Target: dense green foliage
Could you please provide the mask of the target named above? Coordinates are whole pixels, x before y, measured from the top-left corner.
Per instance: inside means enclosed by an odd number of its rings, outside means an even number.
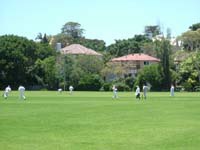
[[[0,37],[0,62],[1,74],[0,83],[4,85],[12,83],[15,87],[16,86],[20,84],[26,84],[28,83],[27,78],[29,74],[29,68],[33,65],[35,60],[36,60],[36,53],[37,45],[32,41],[30,41],[25,38],[12,35],[10,36],[6,35]],[[30,74],[32,73],[31,71]]]
[[[27,38],[10,35],[6,35],[4,36],[0,36],[0,66],[1,70],[0,75],[1,73],[0,83],[4,86],[9,85],[7,84],[12,84],[12,87],[16,87],[22,84],[26,86],[28,86],[35,85],[39,83],[39,78],[37,78],[42,76],[43,79],[43,70],[41,71],[38,65],[41,63],[36,63],[40,61],[42,62],[50,56],[54,56],[54,50],[50,48],[49,44],[35,43],[34,41],[26,39]],[[50,69],[52,68],[47,68]]]
[[[183,42],[184,49],[190,51],[198,51],[200,48],[200,27],[198,30],[194,31],[188,31],[183,33],[180,38]]]
[[[125,40],[116,40],[114,44],[111,44],[111,45],[107,47],[107,51],[112,55],[116,57],[134,53],[142,53],[143,51],[143,46],[147,43],[153,42],[145,36],[143,35],[136,35],[134,36],[136,37]]]
[[[64,56],[60,55],[57,59],[57,73],[59,77],[60,81],[60,85],[62,88],[64,83],[68,88],[69,85],[73,85],[76,89],[77,90],[94,90],[98,91],[101,88],[102,84],[102,79],[100,75],[99,74],[103,67],[103,61],[101,58],[94,56],[81,55],[77,56],[69,55]]]
[[[200,29],[200,23],[195,23],[197,24],[194,24],[188,28],[191,29],[193,31],[195,31],[199,29]]]
[[[170,58],[171,50],[171,46],[168,40],[162,40],[162,41],[157,43],[157,47],[156,48],[158,56],[159,59],[160,57],[161,63],[161,64],[163,72],[163,78],[162,87],[166,89],[169,89],[171,84],[171,80],[170,67]]]
[[[145,26],[145,31],[144,31],[146,36],[150,38],[157,36],[155,35],[160,35],[161,34],[160,27],[157,25],[152,25],[154,26],[150,25],[152,26]]]
[[[141,88],[144,85],[150,85],[152,86],[148,88],[152,88],[150,89],[154,91],[156,90],[159,91],[165,88],[159,88],[162,87],[163,79],[163,73],[160,65],[156,64],[153,64],[155,65],[146,66],[140,71],[136,79],[135,86],[134,86],[135,88],[138,84]]]
[[[76,22],[69,22],[65,23],[61,29],[61,33],[65,34],[73,38],[78,38],[82,37],[84,29],[82,29],[80,24]]]
[[[188,57],[186,60],[181,63],[179,67],[180,67],[179,72],[179,78],[178,82],[180,86],[181,85],[188,91],[194,91],[196,87],[196,86],[200,86],[200,67],[199,69],[200,64],[199,59],[200,61],[200,53],[195,53],[191,54],[191,57]]]
[[[54,49],[56,47],[56,43],[61,43],[62,47],[68,46],[75,43],[78,44],[80,44],[88,48],[92,49],[96,51],[105,51],[106,48],[105,43],[103,40],[93,39],[87,39],[83,37],[78,38],[74,38],[62,33],[61,33],[59,34],[58,34],[52,37],[51,44],[51,45]]]
[[[12,35],[8,35],[0,36],[0,87],[3,88],[10,84],[13,88],[17,88],[21,83],[28,89],[38,89],[42,88],[51,89],[55,89],[59,87],[66,89],[69,85],[73,85],[77,90],[110,90],[113,84],[118,85],[118,90],[123,91],[132,90],[136,84],[142,85],[145,82],[152,84],[153,90],[168,90],[171,84],[175,84],[175,86],[183,86],[187,90],[196,90],[200,84],[200,32],[199,23],[189,26],[190,30],[185,32],[177,39],[177,43],[183,43],[181,48],[179,44],[175,46],[171,45],[171,30],[167,29],[167,37],[161,36],[155,36],[161,33],[159,26],[145,26],[145,35],[136,35],[132,38],[127,39],[117,40],[112,44],[106,47],[104,40],[92,39],[83,38],[83,30],[78,22],[67,22],[63,27],[61,33],[52,36],[48,36],[46,34],[39,33],[36,38],[37,42],[30,40],[26,38]],[[113,58],[134,53],[145,53],[160,59],[160,67],[154,67],[148,66],[138,72],[136,78],[131,77],[127,72],[128,64],[121,65],[108,62]],[[104,54],[101,59],[91,56],[65,56],[56,52],[55,48],[57,43],[61,43],[62,48],[71,44],[79,44]],[[150,69],[155,70],[149,75]],[[183,53],[183,57],[181,59],[182,53],[179,57],[179,52]],[[183,52],[179,50],[183,48]],[[147,75],[143,73],[147,71]],[[147,76],[152,76],[151,79]]]
[[[0,98],[0,103],[1,107],[0,112],[0,150],[56,150],[117,150],[170,150],[175,149],[188,150],[198,150],[200,146],[200,134],[199,127],[200,123],[199,108],[200,102],[199,97],[199,93],[175,93],[175,97],[170,97],[168,92],[164,93],[147,93],[147,101],[137,101],[133,92],[118,92],[119,99],[115,100],[112,99],[112,92],[75,92],[71,95],[65,92],[61,93],[44,91],[40,92],[25,92],[28,101],[22,101],[18,100],[18,93],[13,91],[7,101]]]
[[[101,77],[97,74],[91,74],[93,75],[89,74],[87,74],[82,77],[81,78],[79,81],[77,89],[83,91],[96,91],[100,90],[100,89],[102,86],[102,81]]]

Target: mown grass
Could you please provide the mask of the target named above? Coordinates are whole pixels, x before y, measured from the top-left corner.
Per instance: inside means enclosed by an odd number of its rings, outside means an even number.
[[[188,150],[199,149],[200,145],[200,93],[175,93],[175,97],[170,97],[168,93],[150,92],[146,101],[144,100],[136,100],[133,92],[126,92],[118,93],[119,99],[116,100],[112,99],[112,92],[74,92],[72,96],[65,92],[61,93],[46,91],[42,92],[38,92],[26,91],[27,101],[19,100],[17,92],[12,92],[7,100],[0,98],[0,150],[130,150],[134,149],[145,150]]]

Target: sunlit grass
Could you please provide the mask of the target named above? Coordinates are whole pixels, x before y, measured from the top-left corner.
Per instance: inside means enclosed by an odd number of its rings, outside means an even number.
[[[14,91],[7,100],[0,98],[0,149],[3,150],[75,150],[130,150],[134,149],[145,150],[165,149],[184,150],[199,149],[200,145],[200,93],[175,93],[175,97],[170,97],[168,93],[149,92],[147,101],[143,100],[137,101],[133,92],[124,92],[118,93],[119,99],[112,99],[112,92],[75,92],[71,95],[66,92],[61,93],[44,91],[45,92],[36,92],[26,91],[27,101],[19,100],[18,93]]]

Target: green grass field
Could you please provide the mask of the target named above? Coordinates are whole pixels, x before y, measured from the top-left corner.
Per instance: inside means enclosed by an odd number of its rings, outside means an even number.
[[[175,93],[175,97],[170,97],[169,93],[148,93],[148,97],[147,101],[137,101],[133,92],[118,93],[120,99],[112,100],[112,92],[74,92],[72,96],[65,92],[61,94],[54,92],[36,92],[26,91],[27,101],[18,100],[18,94],[15,90],[6,101],[0,97],[0,150],[134,150],[187,150],[200,149],[200,93]]]

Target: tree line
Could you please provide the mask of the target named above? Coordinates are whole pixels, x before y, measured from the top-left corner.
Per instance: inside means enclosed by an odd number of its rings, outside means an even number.
[[[85,30],[81,28],[81,24],[74,22],[68,22],[61,27],[61,32],[56,35],[48,35],[39,33],[35,41],[29,40],[25,37],[21,37],[16,35],[6,35],[0,36],[0,85],[1,89],[10,84],[14,88],[16,88],[21,84],[32,90],[37,89],[45,89],[54,90],[60,87],[65,88],[72,84],[77,90],[110,90],[111,85],[115,84],[119,90],[132,90],[136,85],[140,85],[147,83],[151,86],[152,90],[166,90],[173,84],[183,89],[192,91],[199,90],[200,82],[200,23],[194,24],[185,32],[177,38],[177,42],[182,41],[181,46],[173,45],[170,42],[171,37],[168,29],[167,37],[163,36],[159,39],[155,37],[162,34],[162,32],[158,26],[146,26],[144,30],[144,34],[134,36],[128,39],[116,40],[113,44],[106,46],[104,40],[92,39],[88,39],[83,36]],[[105,76],[110,73],[118,75],[123,74],[123,68],[120,66],[113,66],[107,62],[112,58],[127,55],[134,53],[144,53],[158,58],[161,60],[160,64],[146,66],[139,71],[136,78],[129,76],[122,78],[117,78],[112,81],[106,81]],[[77,43],[104,54],[102,58],[91,56],[78,56],[62,55],[55,51],[56,43],[61,43],[62,47]]]

